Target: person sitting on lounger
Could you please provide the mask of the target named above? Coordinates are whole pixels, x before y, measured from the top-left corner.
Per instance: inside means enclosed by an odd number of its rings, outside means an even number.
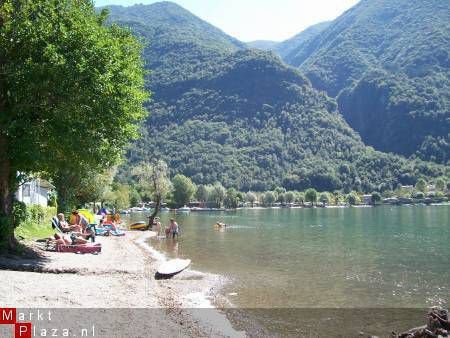
[[[75,225],[77,224],[72,225],[68,224],[69,223],[65,220],[64,215],[63,213],[59,213],[57,216],[59,224],[60,227],[63,232],[80,232],[80,234],[82,230],[80,225]]]
[[[65,235],[54,234],[55,242],[58,245],[69,245],[86,244],[88,241],[85,239],[81,237],[74,234],[72,234],[71,238],[67,238],[67,236]]]
[[[91,227],[89,222],[86,217],[78,212],[78,210],[73,210],[72,213],[74,221],[73,220],[74,225],[79,225],[81,228],[81,236],[86,239],[90,238],[95,239],[95,231],[96,230]]]

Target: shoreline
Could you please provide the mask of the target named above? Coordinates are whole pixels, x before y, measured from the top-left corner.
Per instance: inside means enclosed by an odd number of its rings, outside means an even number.
[[[137,330],[136,337],[148,335],[150,331],[153,335],[198,337],[205,336],[227,337],[245,336],[245,333],[236,331],[224,313],[217,308],[212,300],[215,293],[225,281],[222,277],[193,270],[189,268],[171,279],[157,280],[154,277],[158,266],[165,258],[164,254],[152,248],[148,242],[150,238],[155,236],[155,232],[127,232],[124,238],[112,237],[97,237],[102,246],[102,253],[98,255],[48,252],[44,251],[39,252],[39,256],[34,258],[0,257],[0,274],[3,281],[0,285],[0,302],[3,307],[28,308],[77,308],[128,309],[127,314],[131,317],[133,310],[148,309],[161,309],[152,312],[151,325],[147,323],[141,327],[132,328]],[[32,243],[26,243],[32,247],[37,247]],[[87,289],[79,286],[90,285]]]

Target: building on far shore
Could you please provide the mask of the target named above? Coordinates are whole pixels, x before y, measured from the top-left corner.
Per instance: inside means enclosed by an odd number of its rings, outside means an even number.
[[[21,185],[18,189],[15,196],[17,200],[26,204],[27,205],[37,205],[46,206],[48,205],[49,195],[54,190],[54,186],[47,181],[40,178],[36,178]]]
[[[372,195],[370,194],[365,194],[367,195],[363,195],[363,204],[367,205],[371,205],[372,203]]]

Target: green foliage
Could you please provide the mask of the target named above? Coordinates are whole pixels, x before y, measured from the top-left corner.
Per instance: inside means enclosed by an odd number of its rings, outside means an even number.
[[[414,155],[423,159],[445,164],[449,161],[450,148],[448,111],[450,106],[450,80],[448,50],[450,42],[450,26],[449,21],[450,3],[446,1],[425,0],[414,3],[408,0],[382,0],[378,1],[362,1],[310,38],[302,41],[291,53],[284,55],[285,61],[303,70],[315,87],[338,99],[340,110],[350,125],[358,131],[366,143],[381,151],[394,152],[407,156]]]
[[[317,201],[318,195],[317,191],[315,189],[311,188],[310,188],[305,191],[305,201],[309,202],[313,204]]]
[[[106,202],[111,206],[119,210],[126,209],[130,206],[131,202],[130,201],[130,190],[129,186],[121,184],[118,184],[108,195],[108,199]]]
[[[311,26],[306,29],[300,33],[291,38],[271,47],[270,50],[274,50],[278,54],[288,63],[292,63],[295,62],[296,55],[303,50],[303,49],[308,43],[319,35],[323,31],[330,26],[331,22],[323,22]],[[268,48],[260,48],[263,49],[270,49]]]
[[[351,205],[356,205],[360,203],[361,201],[359,196],[356,192],[352,191],[354,192],[350,192],[346,197],[346,201]]]
[[[245,196],[245,200],[249,203],[250,203],[253,208],[254,203],[257,201],[257,197],[255,193],[251,192],[247,192]]]
[[[52,236],[54,231],[50,225],[51,223],[51,218],[56,215],[57,211],[55,207],[43,207],[39,205],[32,205],[27,207],[16,203],[17,209],[15,208],[16,212],[21,214],[20,221],[18,217],[16,220],[19,221],[15,230],[15,234],[29,240],[39,238],[44,238]],[[18,209],[22,211],[19,212]]]
[[[303,205],[306,200],[305,198],[305,194],[302,192],[297,192],[296,194],[295,201]]]
[[[331,200],[330,194],[327,192],[322,192],[319,197],[319,201],[324,204],[329,204]]]
[[[417,182],[415,186],[416,190],[420,191],[421,192],[425,193],[427,189],[427,182],[422,178],[420,178]]]
[[[155,160],[152,162],[142,162],[132,170],[132,174],[137,182],[138,185],[143,192],[148,194],[154,200],[152,201],[160,200],[160,201],[168,195],[172,190],[172,185],[168,177],[168,170],[167,165],[164,161],[160,160]]]
[[[371,196],[372,202],[375,205],[381,201],[381,194],[378,192],[372,192]]]
[[[276,194],[270,190],[263,195],[263,204],[266,206],[271,206],[275,203],[276,199]]]
[[[55,194],[54,192],[49,195],[48,204],[49,207],[53,207],[57,208],[57,197],[56,192]]]
[[[332,199],[334,204],[337,205],[342,202],[343,202],[344,197],[343,196],[340,191],[334,191],[332,195]]]
[[[27,208],[27,215],[29,219],[33,222],[37,223],[41,223],[44,219],[45,215],[45,208],[40,205],[32,205],[28,207]]]
[[[276,201],[282,204],[284,204],[286,202],[286,198],[285,193],[276,193],[277,196]]]
[[[130,187],[129,196],[129,202],[131,206],[135,206],[142,201],[142,199],[139,193],[135,187],[133,186]]]
[[[63,0],[18,1],[7,0],[0,3],[0,88],[0,139],[2,150],[7,149],[7,158],[0,158],[1,172],[15,179],[15,173],[43,172],[49,177],[66,184],[66,190],[77,185],[68,185],[69,181],[64,179],[65,173],[74,173],[78,183],[87,175],[87,171],[111,166],[118,161],[130,139],[136,136],[138,125],[147,114],[142,104],[149,97],[144,88],[144,76],[141,45],[131,33],[115,25],[107,26],[103,22],[104,15],[97,15],[92,1],[84,0],[77,1]],[[2,181],[0,186],[12,191],[17,182]],[[3,190],[0,194],[0,204],[3,210],[5,204]]]
[[[172,180],[173,189],[172,194],[173,192],[173,200],[177,206],[181,206],[185,205],[190,202],[194,195],[196,191],[196,186],[192,183],[191,179],[183,175],[177,174]]]
[[[238,192],[233,188],[229,188],[228,190],[227,188],[226,195],[224,201],[224,206],[229,209],[234,209],[238,207],[241,201],[239,197]]]
[[[286,191],[285,198],[285,202],[289,204],[293,203],[295,201],[295,197],[296,197],[294,192],[292,191],[288,191],[287,193]]]
[[[435,183],[436,190],[442,192],[443,192],[447,190],[447,184],[444,178],[438,178]]]
[[[220,208],[222,205],[226,196],[226,190],[221,183],[217,182],[212,186],[209,196],[210,196],[210,200],[214,202],[216,207]]]
[[[0,8],[0,14],[3,23],[0,30],[2,84],[0,94],[3,113],[0,117],[1,134],[8,135],[8,146],[14,168],[21,171],[43,171],[54,173],[71,162],[76,164],[71,170],[84,166],[107,167],[115,162],[130,138],[136,136],[137,123],[147,115],[141,103],[148,98],[144,90],[143,63],[140,56],[142,47],[129,32],[114,25],[109,27],[103,24],[90,1],[59,1],[44,0],[36,2],[23,2],[4,1]],[[25,152],[22,144],[27,144]]]
[[[27,220],[28,217],[27,210],[25,203],[18,201],[14,201],[12,217],[13,217],[13,221],[14,227],[16,227],[20,224]]]
[[[203,185],[199,185],[195,194],[196,199],[201,202],[205,202],[208,201],[210,192],[207,186]]]
[[[425,196],[424,192],[420,191],[417,191],[413,193],[412,196],[413,198],[418,199],[423,199]]]
[[[230,49],[228,42],[222,49],[210,42],[208,36],[189,21],[194,18],[180,14],[187,26],[194,30],[191,38],[176,28],[168,30],[166,23],[175,21],[178,14],[169,18],[158,7],[143,6],[128,10],[121,7],[119,12],[112,8],[113,19],[128,26],[145,41],[151,41],[143,54],[153,73],[148,77],[149,88],[155,93],[155,99],[148,107],[153,112],[142,131],[142,138],[127,151],[128,162],[120,168],[119,175],[124,182],[129,180],[129,169],[144,158],[161,158],[169,164],[170,175],[181,174],[191,178],[194,183],[204,186],[219,181],[226,187],[233,187],[242,191],[266,191],[278,186],[288,190],[303,190],[312,187],[320,191],[342,190],[347,193],[352,190],[364,192],[392,189],[398,184],[414,184],[419,177],[436,177],[445,175],[446,168],[417,160],[408,161],[402,157],[378,152],[364,145],[360,138],[337,112],[337,102],[312,88],[308,79],[282,63],[273,54],[261,51]],[[146,20],[151,14],[154,20]]]

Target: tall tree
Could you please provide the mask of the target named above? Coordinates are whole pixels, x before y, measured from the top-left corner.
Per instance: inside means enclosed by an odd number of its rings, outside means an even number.
[[[149,227],[153,224],[154,219],[160,210],[162,201],[172,190],[172,185],[168,177],[168,168],[166,163],[161,160],[153,160],[153,163],[145,162],[141,163],[140,165],[133,169],[133,174],[137,179],[142,190],[151,196],[155,205],[154,210],[149,218]]]
[[[445,180],[443,179],[445,178],[438,178],[435,183],[435,187],[437,191],[439,191],[443,192],[447,190],[447,185]]]
[[[229,188],[228,190],[227,188],[226,195],[224,201],[225,207],[229,209],[234,209],[238,207],[239,205],[240,200],[238,194],[238,192],[233,188]]]
[[[142,46],[129,32],[115,25],[109,26],[105,25],[107,13],[96,14],[93,2],[88,0],[38,0],[34,1],[18,0],[5,0],[0,2],[0,122],[0,241],[12,250],[16,244],[11,216],[12,198],[16,184],[17,172],[44,172],[51,176],[68,162],[76,164],[71,169],[108,167],[117,161],[129,139],[137,135],[137,124],[147,115],[142,105],[148,96],[144,88],[144,74],[141,56]]]
[[[253,208],[255,201],[256,203],[257,197],[254,193],[249,191],[249,192],[246,193],[245,198],[247,202],[251,204],[251,208],[252,206]]]
[[[195,194],[195,196],[198,201],[202,203],[205,203],[208,199],[209,195],[209,191],[206,185],[199,185]]]
[[[427,182],[422,178],[420,178],[417,182],[415,186],[416,190],[421,192],[425,193],[427,189]]]
[[[305,196],[305,200],[309,202],[311,202],[312,206],[317,201],[318,195],[317,191],[315,189],[311,188],[307,190],[306,189]]]
[[[276,196],[274,192],[270,191],[269,191],[265,193],[263,197],[263,202],[265,206],[272,206],[273,204],[276,200]]]
[[[172,179],[173,191],[173,198],[175,203],[179,206],[185,205],[190,202],[196,191],[196,187],[193,183],[190,178],[180,174],[178,174]]]
[[[210,195],[210,197],[215,204],[219,209],[221,207],[226,195],[226,191],[222,184],[218,182],[216,182],[213,186]]]

